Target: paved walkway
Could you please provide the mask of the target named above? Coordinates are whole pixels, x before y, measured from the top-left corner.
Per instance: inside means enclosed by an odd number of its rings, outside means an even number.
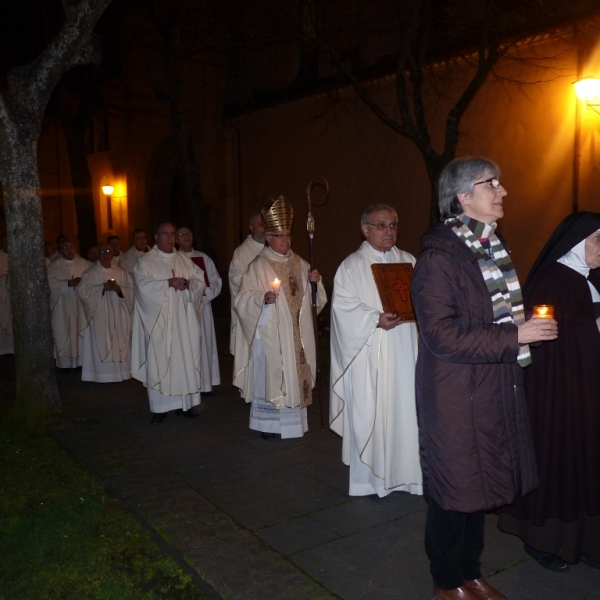
[[[429,600],[432,596],[427,561],[422,544],[425,504],[422,498],[399,492],[384,499],[350,498],[347,494],[348,470],[341,462],[341,441],[334,433],[320,431],[317,409],[309,409],[309,433],[298,440],[263,440],[258,433],[248,430],[249,408],[231,386],[221,386],[215,394],[204,399],[199,419],[189,420],[172,414],[160,425],[150,425],[145,389],[135,380],[118,384],[82,384],[75,373],[58,377],[67,420],[55,433],[83,464],[165,536],[193,564],[201,575],[222,597],[231,600],[321,599],[340,598],[347,600]],[[543,570],[523,552],[520,541],[497,530],[494,516],[488,516],[487,546],[483,558],[485,575],[512,600],[600,600],[600,573],[581,563],[562,575]]]
[[[325,599],[364,600],[431,600],[431,584],[422,541],[425,505],[423,499],[398,492],[382,500],[347,496],[347,468],[341,464],[341,441],[334,433],[320,431],[316,408],[309,409],[309,433],[299,440],[265,440],[247,428],[249,409],[231,386],[221,386],[215,394],[204,398],[200,418],[191,420],[171,414],[164,423],[151,426],[145,389],[135,380],[118,384],[81,383],[77,372],[58,376],[65,418],[55,432],[62,443],[125,504],[139,514],[193,564],[202,577],[215,590],[209,597],[233,600]],[[512,600],[600,600],[600,573],[584,564],[575,565],[568,573],[557,574],[544,570],[524,553],[520,541],[497,530],[494,516],[488,516],[484,574]]]

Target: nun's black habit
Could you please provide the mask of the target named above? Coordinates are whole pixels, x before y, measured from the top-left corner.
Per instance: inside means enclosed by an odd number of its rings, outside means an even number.
[[[600,333],[596,322],[598,305],[594,306],[591,290],[584,275],[556,261],[600,228],[600,213],[579,212],[566,218],[552,235],[533,267],[524,289],[526,310],[529,316],[535,304],[554,304],[559,333],[557,340],[540,344],[532,348],[532,364],[525,369],[525,386],[539,471],[540,487],[501,512],[498,525],[503,531],[517,535],[529,546],[539,551],[550,553],[569,563],[577,563],[583,553],[600,562]],[[600,292],[600,273],[591,270],[587,278]]]

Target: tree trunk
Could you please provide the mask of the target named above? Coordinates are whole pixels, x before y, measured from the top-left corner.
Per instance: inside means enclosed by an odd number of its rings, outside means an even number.
[[[35,143],[21,143],[16,154],[12,156],[10,161],[4,160],[3,179],[4,200],[8,225],[7,232],[9,251],[9,283],[11,290],[17,383],[17,398],[11,412],[18,422],[29,428],[41,427],[48,423],[54,413],[61,409],[55,373],[50,311],[48,302],[49,290],[44,262],[42,217],[39,178]]]
[[[423,159],[425,164],[430,184],[430,189],[431,193],[430,200],[430,224],[431,226],[440,221],[438,186],[440,174],[446,165],[454,158],[455,146],[451,151],[451,155],[439,155],[433,152],[422,152]]]
[[[61,408],[55,373],[48,284],[44,262],[42,209],[37,161],[37,150],[42,118],[51,94],[64,72],[75,66],[99,60],[100,56],[99,47],[93,40],[93,29],[105,9],[112,0],[80,0],[77,4],[69,2],[63,4],[67,20],[59,33],[31,63],[12,69],[7,76],[8,88],[0,94],[0,177],[3,187],[7,226],[9,273],[17,374],[17,398],[11,413],[23,424],[30,427],[42,426]]]

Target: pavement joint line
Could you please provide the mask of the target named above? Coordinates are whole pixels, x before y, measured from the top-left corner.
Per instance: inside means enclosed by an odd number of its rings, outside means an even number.
[[[321,581],[317,579],[298,565],[287,556],[282,554],[251,531],[247,530],[255,537],[262,546],[270,551],[275,553],[281,557],[284,560],[290,564],[290,566],[299,572],[329,593],[336,599],[343,600],[343,596],[340,596]]]
[[[89,465],[84,466],[64,443],[61,439],[54,434],[54,427],[51,430],[54,438],[67,454],[102,485],[106,494],[118,501],[122,504],[123,509],[133,517],[149,535],[162,551],[172,559],[178,567],[182,569],[186,574],[190,576],[197,589],[205,596],[207,600],[223,600],[224,598],[214,589],[212,585],[203,579],[198,571],[188,563],[182,553],[162,536],[154,526],[135,509],[133,505],[119,494],[101,477],[90,468]]]

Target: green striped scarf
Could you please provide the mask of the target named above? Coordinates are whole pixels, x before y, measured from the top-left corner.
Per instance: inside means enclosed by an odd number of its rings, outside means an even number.
[[[496,223],[488,224],[482,223],[463,214],[459,216],[447,219],[445,223],[467,246],[476,256],[491,299],[493,309],[494,323],[512,322],[518,325],[525,321],[523,298],[519,282],[509,254],[495,233]],[[517,361],[523,368],[531,363],[531,356],[528,344],[522,344],[519,350]],[[490,243],[490,249],[489,254],[478,240],[487,238]]]

